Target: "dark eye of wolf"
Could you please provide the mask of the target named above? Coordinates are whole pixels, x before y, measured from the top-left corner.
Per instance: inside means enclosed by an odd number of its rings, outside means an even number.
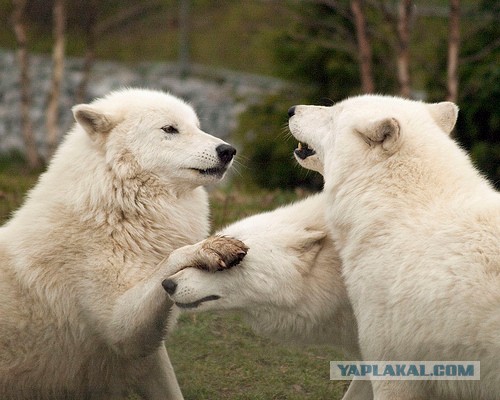
[[[175,134],[179,133],[178,129],[173,126],[169,125],[167,125],[160,128],[166,133],[171,134]]]

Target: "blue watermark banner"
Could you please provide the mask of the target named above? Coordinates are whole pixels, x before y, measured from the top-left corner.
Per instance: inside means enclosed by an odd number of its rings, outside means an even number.
[[[330,361],[330,379],[335,380],[442,380],[480,380],[480,361]]]

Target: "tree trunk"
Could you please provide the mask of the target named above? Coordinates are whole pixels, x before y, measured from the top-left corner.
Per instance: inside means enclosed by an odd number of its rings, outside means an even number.
[[[400,96],[408,98],[411,96],[411,90],[409,66],[409,44],[410,20],[412,8],[412,0],[400,0],[398,7],[398,22],[397,26],[398,36],[398,46],[397,63],[398,79],[400,86]]]
[[[64,70],[65,33],[66,17],[65,0],[54,0],[53,17],[53,30],[54,42],[52,58],[53,62],[52,79],[51,87],[48,98],[48,103],[46,117],[47,139],[48,150],[47,159],[52,156],[57,146],[58,140],[58,110],[60,93]]]
[[[372,50],[366,32],[366,21],[361,4],[362,0],[351,0],[351,10],[353,14],[356,30],[358,51],[360,66],[360,71],[362,87],[362,91],[365,93],[373,93],[375,89],[372,68]]]
[[[82,72],[82,78],[76,90],[76,103],[84,103],[86,100],[88,83],[90,79],[90,75],[95,59],[96,29],[96,0],[89,0],[88,5],[88,12],[85,17],[84,26],[86,37],[86,50]]]
[[[460,0],[450,0],[449,25],[448,54],[447,77],[447,100],[456,103],[458,98],[458,60],[459,54],[460,32]]]
[[[13,0],[14,9],[13,12],[13,26],[18,48],[17,51],[17,58],[19,63],[20,75],[21,126],[23,140],[25,148],[25,153],[29,169],[38,169],[41,165],[41,159],[38,152],[33,132],[32,120],[30,116],[31,102],[29,67],[29,57],[27,49],[27,39],[25,23],[23,17],[26,4],[26,0]]]

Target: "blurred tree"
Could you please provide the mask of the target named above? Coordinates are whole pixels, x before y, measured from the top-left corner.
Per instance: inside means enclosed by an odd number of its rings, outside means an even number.
[[[375,86],[372,69],[372,50],[366,29],[366,20],[363,8],[363,0],[351,0],[350,4],[355,23],[358,48],[361,82],[362,89],[363,93],[373,93],[375,90]]]
[[[447,76],[447,100],[454,102],[457,102],[458,98],[458,62],[460,38],[460,0],[450,0],[449,24],[448,47]]]
[[[399,92],[400,96],[410,98],[412,91],[410,75],[410,27],[415,8],[412,0],[399,0],[396,10],[383,0],[371,0],[370,4],[380,12],[386,25],[385,30],[382,24],[378,24],[377,28],[383,34],[385,31],[386,37],[381,40],[386,40],[391,48],[396,60],[397,79],[399,86]]]
[[[55,151],[58,144],[59,135],[58,123],[59,101],[64,71],[65,34],[66,24],[66,11],[65,0],[55,0],[53,4],[53,33],[54,41],[52,57],[52,77],[51,86],[48,95],[46,118],[47,140],[47,159],[50,159]]]
[[[24,142],[27,162],[30,169],[38,169],[41,165],[41,159],[39,155],[34,136],[32,122],[30,114],[31,106],[31,86],[29,72],[29,57],[27,47],[27,37],[24,14],[26,7],[26,0],[13,0],[14,7],[12,16],[13,26],[18,47],[17,52],[17,58],[19,63],[20,77],[21,122],[22,137]]]
[[[500,109],[498,105],[500,101],[500,69],[499,65],[500,55],[500,3],[496,0],[480,0],[467,13],[467,17],[475,23],[464,26],[466,32],[460,47],[460,52],[458,66],[458,79],[460,83],[457,100],[460,110],[456,130],[455,137],[471,154],[472,158],[478,167],[485,173],[496,186],[500,189]],[[439,62],[428,78],[427,88],[430,101],[441,101],[447,92],[446,75],[440,71],[446,70],[447,61],[446,42],[442,42],[438,48],[435,57]]]
[[[398,10],[397,33],[398,41],[397,56],[398,78],[400,89],[400,94],[402,97],[411,98],[410,66],[410,52],[409,48],[410,34],[410,22],[413,6],[413,0],[399,0]]]

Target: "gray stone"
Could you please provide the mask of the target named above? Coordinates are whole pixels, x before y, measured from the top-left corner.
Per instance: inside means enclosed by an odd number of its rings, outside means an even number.
[[[278,79],[197,65],[191,65],[189,75],[181,78],[177,64],[171,63],[142,63],[132,66],[106,61],[98,61],[93,66],[87,92],[88,101],[122,87],[142,87],[167,91],[188,101],[196,110],[200,118],[202,129],[225,140],[237,127],[238,115],[250,105],[256,103],[263,97],[285,88],[289,84]],[[23,149],[20,119],[19,69],[14,52],[0,49],[0,153],[13,149]],[[42,154],[45,152],[45,112],[51,76],[51,57],[43,55],[30,55],[30,70],[32,97],[31,115],[37,144]],[[73,123],[71,108],[75,103],[75,95],[76,89],[82,78],[83,60],[78,58],[66,58],[65,63],[64,81],[62,85],[59,109],[60,138],[66,133]]]

